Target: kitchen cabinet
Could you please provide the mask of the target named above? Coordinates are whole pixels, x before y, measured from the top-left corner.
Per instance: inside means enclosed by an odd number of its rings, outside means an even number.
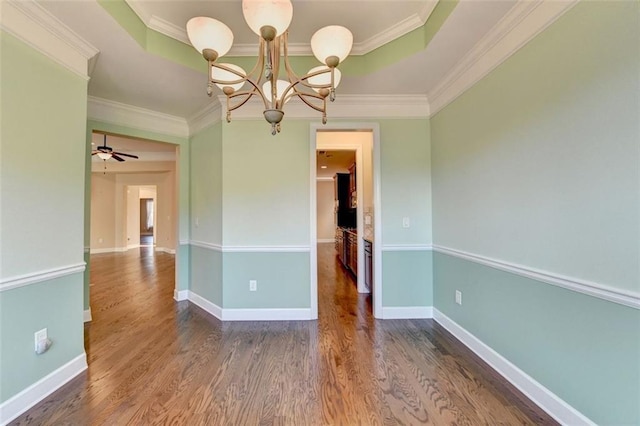
[[[373,245],[371,241],[363,239],[364,243],[364,279],[364,283],[367,290],[371,291],[373,283]]]
[[[351,208],[350,189],[350,174],[346,173],[337,173],[334,177],[335,211],[336,217],[335,222],[338,227],[347,228],[351,228],[356,226],[356,216],[355,209]]]
[[[353,274],[357,276],[358,247],[358,243],[357,234],[354,232],[348,232],[348,260],[347,265]]]

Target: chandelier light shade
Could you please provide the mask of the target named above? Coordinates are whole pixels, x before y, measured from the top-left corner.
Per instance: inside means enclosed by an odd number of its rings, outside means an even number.
[[[224,87],[231,87],[234,91],[238,91],[244,86],[246,82],[242,76],[246,75],[246,73],[241,67],[234,64],[226,63],[221,63],[220,65],[231,69],[237,72],[237,74],[226,70],[222,68],[215,67],[211,67],[211,78],[212,80],[229,82],[230,83],[215,83],[217,87],[224,91]],[[232,84],[231,82],[238,80],[243,80],[238,83]]]
[[[225,24],[215,19],[206,17],[197,17],[190,19],[187,23],[187,31],[189,39],[194,48],[202,54],[208,49],[215,51],[218,57],[222,56],[229,52],[233,43],[233,33]]]
[[[314,55],[321,63],[326,63],[328,59],[333,56],[338,57],[340,62],[344,61],[349,54],[351,50],[353,42],[353,37],[351,32],[345,27],[333,25],[325,27],[317,31],[311,38],[311,47]]]
[[[314,76],[309,77],[308,81],[311,85],[316,86],[325,86],[331,84],[331,74],[326,72],[331,70],[330,68],[324,65],[323,65],[312,68],[307,74]],[[335,68],[334,71],[334,78],[333,87],[337,88],[341,80],[341,73],[339,69]],[[319,93],[321,89],[313,86],[313,90]],[[321,71],[325,71],[320,74],[314,74]]]
[[[266,1],[260,0],[243,0],[242,5],[244,18],[251,30],[258,35],[264,37],[262,33],[262,28],[266,26],[275,28],[275,36],[280,36],[287,30],[292,20],[293,14],[293,6],[289,0],[270,0]]]
[[[233,32],[223,23],[210,17],[194,17],[187,22],[187,31],[191,45],[203,55],[209,66],[207,92],[210,97],[216,85],[226,95],[227,111],[227,122],[231,121],[231,112],[243,106],[254,96],[259,97],[264,104],[264,117],[271,125],[273,136],[281,130],[281,121],[284,116],[283,106],[293,97],[297,97],[306,105],[322,114],[322,122],[326,123],[327,98],[333,102],[335,98],[335,89],[341,81],[341,73],[336,67],[347,58],[352,48],[353,36],[347,28],[334,25],[318,29],[311,39],[311,48],[315,57],[320,61],[321,65],[313,68],[305,75],[298,76],[291,67],[288,54],[288,29],[293,17],[293,7],[290,0],[243,0],[242,9],[244,17],[248,25],[258,36],[257,62],[253,70],[248,73],[237,65],[217,62],[218,59],[228,53],[233,43]],[[285,65],[283,78],[279,78],[281,64]]]

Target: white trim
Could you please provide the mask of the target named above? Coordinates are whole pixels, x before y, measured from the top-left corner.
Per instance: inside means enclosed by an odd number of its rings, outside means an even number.
[[[88,81],[88,61],[100,52],[97,49],[81,37],[35,1],[26,1],[3,1],[0,17],[0,28],[19,39],[52,60]]]
[[[304,320],[311,320],[311,312],[310,308],[259,308],[255,309],[222,309],[222,321],[281,321]]]
[[[104,253],[121,252],[126,252],[128,248],[124,247],[115,247],[111,248],[91,248],[90,250],[90,254],[100,254]]]
[[[0,425],[7,424],[25,412],[52,393],[80,374],[87,369],[86,355],[84,352],[44,377],[12,397],[0,404]]]
[[[316,177],[316,181],[319,182],[333,182],[334,178],[332,177]]]
[[[177,250],[169,248],[163,247],[156,247],[155,250],[157,252],[162,252],[170,254],[175,255],[176,251]]]
[[[205,107],[195,113],[186,119],[189,127],[189,132],[191,136],[210,126],[222,120],[223,109],[219,99],[217,102],[214,98],[211,102],[207,103]]]
[[[174,289],[174,300],[179,301],[181,301],[188,300],[189,294],[189,290],[180,290]]]
[[[92,321],[92,317],[91,308],[88,309],[83,311],[83,322],[90,322]]]
[[[133,249],[139,248],[142,246],[139,244],[128,244],[125,251],[127,251]]]
[[[192,291],[188,290],[188,300],[222,321],[279,321],[302,320],[311,320],[311,310],[308,308],[266,308],[244,309],[224,309],[197,294]]]
[[[389,244],[384,244],[386,245],[382,245],[382,252],[399,251],[428,251],[432,250],[432,246],[429,244],[397,244],[393,245]]]
[[[354,43],[351,55],[365,55],[376,49],[409,33],[410,32],[423,26],[437,5],[438,1],[428,1],[426,5],[419,12],[408,17],[366,40],[358,43]]]
[[[196,247],[222,252],[222,246],[218,244],[209,243],[201,241],[194,240],[190,240],[189,244]]]
[[[596,425],[592,421],[526,373],[458,324],[434,307],[434,319],[507,380],[532,401],[561,424],[570,425]]]
[[[223,246],[222,251],[226,253],[227,252],[310,252],[310,246]]]
[[[364,55],[388,43],[401,37],[414,30],[423,26],[437,5],[438,1],[430,0],[419,12],[411,15],[403,20],[392,25],[362,42],[354,43],[351,55]],[[190,46],[186,29],[164,20],[150,13],[143,5],[143,0],[125,0],[134,12],[147,27],[151,29]],[[245,44],[234,44],[227,56],[256,56],[258,45],[251,43]],[[312,56],[311,43],[289,43],[288,52],[290,56]]]
[[[335,238],[331,238],[333,239],[319,239],[318,238],[317,243],[321,244],[328,243],[335,243]]]
[[[147,24],[148,28],[174,39],[182,42],[190,46],[191,44],[188,38],[188,35],[185,28],[176,26],[172,23],[165,20],[155,15],[151,15],[149,20]]]
[[[222,320],[222,308],[206,299],[195,293],[193,291],[187,290],[188,293],[187,298],[188,300],[201,308],[218,319]]]
[[[551,272],[512,263],[437,245],[433,245],[433,250],[437,252],[466,260],[496,269],[508,272],[528,278],[591,296],[637,309],[640,309],[640,293],[618,289],[605,285],[562,275]]]
[[[338,89],[335,102],[327,103],[327,116],[330,124],[332,119],[364,119],[385,118],[424,119],[429,117],[430,109],[427,97],[423,95],[346,95],[340,94]],[[321,113],[309,107],[295,96],[286,105],[283,110],[287,119],[304,119],[317,120],[321,119]],[[264,104],[258,97],[254,97],[241,108],[232,112],[231,121],[263,119]],[[226,95],[218,95],[219,103],[226,105]],[[226,106],[220,109],[221,116],[226,116]]]
[[[90,253],[90,247],[84,247],[84,252],[85,254]]]
[[[0,292],[1,292],[42,282],[78,273],[84,273],[86,266],[85,261],[80,263],[44,270],[16,276],[0,279]]]
[[[92,96],[89,96],[87,114],[89,119],[93,119],[107,123],[122,125],[141,130],[148,131],[181,137],[185,138],[189,136],[189,128],[186,119],[179,117],[147,109],[126,104]]]
[[[145,25],[148,25],[151,19],[152,15],[142,6],[142,2],[133,0],[124,0],[127,4],[134,12],[140,19]]]
[[[379,123],[371,122],[342,122],[323,125],[316,123],[310,124],[310,158],[310,239],[311,243],[310,258],[310,297],[311,315],[313,319],[317,319],[318,300],[317,277],[317,205],[316,187],[313,183],[316,178],[316,149],[339,149],[356,150],[357,176],[357,184],[362,186],[363,182],[362,152],[364,148],[359,144],[325,144],[317,145],[317,132],[322,131],[344,130],[349,131],[357,130],[371,132],[373,149],[373,199],[374,211],[378,213],[374,215],[374,240],[382,241],[381,229],[382,225],[381,203],[380,132]],[[375,318],[382,318],[382,253],[379,243],[374,246],[374,266],[373,313]],[[364,244],[358,244],[358,283],[357,288],[359,293],[369,293],[364,284]],[[358,209],[357,222],[358,235],[364,235],[364,214],[363,209]],[[363,191],[358,191],[358,205],[363,206]]]
[[[433,318],[433,308],[430,306],[411,306],[407,307],[383,307],[382,309],[383,319],[428,319]]]
[[[474,85],[521,48],[576,4],[578,0],[543,0],[541,1],[518,1],[512,8],[453,68],[447,75],[428,95],[431,102],[431,114],[434,115]]]

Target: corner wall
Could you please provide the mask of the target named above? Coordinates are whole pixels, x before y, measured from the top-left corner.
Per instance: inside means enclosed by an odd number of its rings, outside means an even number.
[[[640,311],[637,306],[640,294],[640,222],[639,101],[640,49],[639,7],[637,2],[582,2],[432,119],[432,160],[434,191],[434,296],[437,309],[597,424],[640,424]],[[633,307],[580,293],[600,288],[609,298],[622,297],[637,304]],[[463,292],[463,305],[454,304],[455,289]],[[573,286],[580,292],[558,287],[558,283]]]
[[[0,34],[0,72],[2,121],[0,127],[0,227],[2,231],[0,242],[0,358],[0,423],[7,421],[37,401],[37,396],[62,384],[87,368],[83,342],[84,200],[87,81],[2,30]],[[34,349],[34,332],[46,327],[53,344],[45,354],[36,355]]]

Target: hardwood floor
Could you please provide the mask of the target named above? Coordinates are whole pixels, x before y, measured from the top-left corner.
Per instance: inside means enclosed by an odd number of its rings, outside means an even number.
[[[53,425],[127,425],[158,424],[187,425],[384,425],[409,424],[460,425],[493,424],[556,424],[552,420],[432,320],[373,320],[369,298],[357,294],[351,276],[337,263],[332,244],[319,245],[319,321],[247,322],[222,323],[188,302],[173,301],[174,256],[144,248],[125,253],[92,255],[91,261],[93,322],[84,326],[89,370],[11,423]]]

